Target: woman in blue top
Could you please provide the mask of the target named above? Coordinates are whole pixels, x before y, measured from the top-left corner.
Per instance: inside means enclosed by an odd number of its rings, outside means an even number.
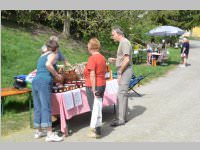
[[[34,136],[35,138],[39,138],[47,135],[46,140],[47,142],[52,141],[59,141],[63,140],[63,137],[59,137],[59,136],[52,132],[51,109],[51,93],[53,82],[53,76],[59,80],[61,80],[62,76],[57,73],[56,68],[56,55],[59,46],[57,42],[53,40],[49,40],[46,45],[47,47],[47,51],[41,55],[38,61],[37,68],[37,74],[35,78],[33,79],[32,84],[32,90],[34,106],[34,127],[36,128],[36,132]],[[46,132],[41,129],[47,129],[47,132]]]
[[[69,67],[73,67],[72,66],[69,62],[64,56],[61,52],[61,51],[62,50],[58,49],[56,57],[56,61],[63,61],[65,66]],[[57,42],[58,44],[58,40],[59,40],[57,36],[52,36],[48,39],[51,40],[53,40]],[[46,45],[43,45],[41,49],[43,54],[45,51],[46,53],[47,49]]]

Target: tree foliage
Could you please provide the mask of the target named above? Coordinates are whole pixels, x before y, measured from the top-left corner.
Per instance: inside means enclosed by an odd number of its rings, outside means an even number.
[[[5,19],[16,22],[19,24],[36,23],[40,23],[47,26],[51,27],[63,32],[66,36],[85,41],[94,36],[98,37],[101,41],[102,45],[115,45],[111,39],[111,27],[115,25],[121,26],[124,30],[126,36],[130,39],[132,43],[143,43],[150,38],[146,33],[153,28],[160,25],[170,25],[177,26],[183,29],[188,30],[195,26],[200,25],[200,10],[152,10],[148,11],[140,10],[5,10],[1,12],[2,16],[2,19]]]
[[[151,11],[149,15],[151,16],[152,20],[153,20],[159,25],[170,25],[179,27],[186,30],[189,30],[196,26],[199,26],[200,24],[200,10],[157,10],[155,11]]]

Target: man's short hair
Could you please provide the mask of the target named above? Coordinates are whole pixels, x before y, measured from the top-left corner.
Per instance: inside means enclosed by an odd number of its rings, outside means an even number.
[[[116,33],[124,36],[124,33],[122,29],[120,29],[122,28],[118,26],[114,26],[112,29],[112,31],[115,31]]]

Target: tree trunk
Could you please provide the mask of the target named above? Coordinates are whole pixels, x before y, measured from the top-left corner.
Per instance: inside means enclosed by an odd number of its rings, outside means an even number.
[[[67,35],[65,36],[70,37],[70,19],[71,15],[70,17],[70,12],[71,11],[67,10],[63,13],[65,14],[64,19],[64,24],[63,31],[64,35]]]

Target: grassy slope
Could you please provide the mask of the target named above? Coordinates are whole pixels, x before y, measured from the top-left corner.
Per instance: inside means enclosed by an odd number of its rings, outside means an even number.
[[[1,40],[2,45],[1,50],[1,66],[1,87],[5,87],[12,86],[13,82],[13,76],[21,74],[27,74],[36,68],[37,60],[40,55],[40,50],[41,46],[45,43],[51,34],[51,30],[47,31],[39,32],[39,30],[30,29],[24,28],[14,25],[5,25],[3,24],[1,32]],[[6,100],[5,106],[6,114],[2,118],[2,134],[5,135],[16,130],[22,129],[29,125],[28,112],[28,105],[27,96],[21,96],[9,97]],[[180,57],[179,50],[170,49],[170,57],[168,63],[170,64],[167,66],[159,66],[155,67],[149,66],[143,64],[139,65],[134,65],[134,71],[136,76],[151,73],[151,75],[141,82],[145,83],[153,79],[163,75],[169,70],[173,68],[178,64],[180,60],[179,55]],[[70,39],[60,38],[59,44],[62,52],[68,59],[71,64],[87,61],[88,55],[86,48],[83,44],[77,42]],[[114,68],[113,64],[110,68]],[[108,55],[104,56],[108,58]]]
[[[13,76],[21,74],[27,74],[36,68],[37,61],[40,55],[40,49],[42,45],[46,42],[51,34],[50,33],[42,34],[33,34],[29,31],[27,31],[23,28],[17,27],[13,28],[5,26],[3,26],[2,29],[2,37],[1,35],[2,43],[1,53],[2,55],[2,87],[6,87],[12,85],[13,81]],[[62,39],[59,42],[61,50],[63,53],[65,57],[67,57],[72,64],[81,62],[86,61],[88,56],[86,48],[72,40]]]

